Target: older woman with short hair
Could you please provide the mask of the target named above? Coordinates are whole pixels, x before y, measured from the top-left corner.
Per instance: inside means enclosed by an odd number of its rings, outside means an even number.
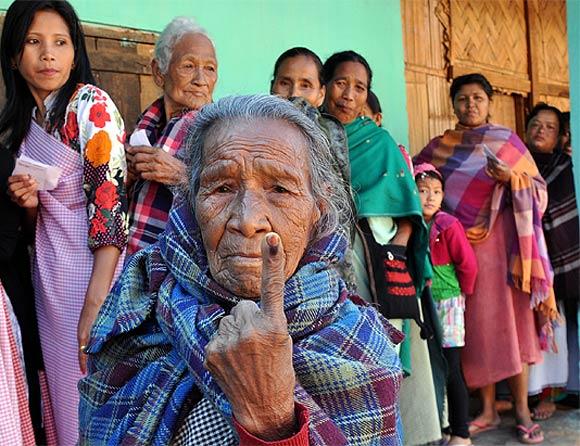
[[[154,80],[157,86],[163,89],[163,95],[149,106],[141,115],[131,138],[131,142],[138,141],[138,145],[127,146],[126,150],[130,177],[133,181],[130,208],[130,231],[127,253],[131,254],[155,242],[165,226],[173,199],[173,188],[183,180],[186,168],[177,153],[186,134],[187,123],[193,120],[201,107],[212,102],[212,95],[217,79],[217,61],[214,46],[206,31],[191,19],[184,17],[179,17],[172,20],[161,33],[156,43],[152,68]]]
[[[250,445],[351,445],[401,444],[397,398],[402,372],[393,344],[401,336],[377,311],[349,293],[336,268],[348,243],[343,232],[352,215],[346,188],[334,186],[341,181],[333,167],[328,141],[316,124],[285,100],[270,96],[229,97],[200,110],[187,139],[187,185],[171,212],[167,228],[155,245],[134,255],[99,316],[88,351],[90,355],[90,373],[81,384],[81,444]]]

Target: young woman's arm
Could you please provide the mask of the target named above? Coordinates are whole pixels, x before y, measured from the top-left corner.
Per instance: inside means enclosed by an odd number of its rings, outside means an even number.
[[[83,178],[83,188],[87,198],[88,226],[88,244],[94,255],[93,267],[78,325],[79,359],[81,370],[86,373],[86,357],[81,350],[87,345],[91,329],[100,308],[110,290],[118,260],[127,243],[128,226],[127,217],[126,178],[127,172],[124,147],[125,134],[123,121],[114,103],[106,93],[92,85],[86,85],[77,92],[77,102],[71,101],[74,113],[68,113],[65,128],[78,129],[78,141],[84,161]]]
[[[94,260],[92,272],[86,294],[83,308],[79,319],[78,330],[79,352],[79,362],[82,373],[86,373],[86,355],[81,350],[81,346],[86,346],[89,338],[91,328],[103,303],[109,292],[117,263],[120,255],[119,249],[114,246],[105,246],[94,250]]]

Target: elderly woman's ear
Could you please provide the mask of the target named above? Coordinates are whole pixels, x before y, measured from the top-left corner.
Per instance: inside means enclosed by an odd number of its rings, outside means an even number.
[[[153,59],[151,63],[152,72],[154,81],[156,85],[160,88],[164,88],[165,79],[165,75],[162,73],[158,63],[157,60]]]

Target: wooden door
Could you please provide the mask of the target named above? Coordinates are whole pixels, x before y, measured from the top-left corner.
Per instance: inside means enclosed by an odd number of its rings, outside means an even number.
[[[546,101],[565,110],[569,109],[567,45],[565,0],[401,0],[404,39],[407,92],[411,153],[417,153],[432,138],[455,124],[449,93],[450,81],[457,76],[478,71],[484,74],[494,86],[494,97],[491,108],[491,121],[512,128],[523,136],[525,116],[533,104],[539,101]]]

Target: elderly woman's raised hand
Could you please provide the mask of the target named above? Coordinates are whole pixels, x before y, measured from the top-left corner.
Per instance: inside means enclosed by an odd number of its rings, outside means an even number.
[[[185,177],[185,164],[160,148],[145,146],[133,146],[127,145],[126,149],[128,169],[129,173],[145,180],[157,182],[168,185],[175,185],[181,183]]]
[[[221,388],[231,404],[236,419],[247,431],[264,440],[272,441],[290,437],[294,432],[296,426],[294,399],[295,376],[292,361],[292,341],[288,333],[286,316],[284,312],[285,254],[279,235],[271,232],[266,235],[262,241],[262,260],[261,309],[252,300],[243,300],[232,309],[231,313],[222,319],[217,333],[206,347],[206,366]]]

